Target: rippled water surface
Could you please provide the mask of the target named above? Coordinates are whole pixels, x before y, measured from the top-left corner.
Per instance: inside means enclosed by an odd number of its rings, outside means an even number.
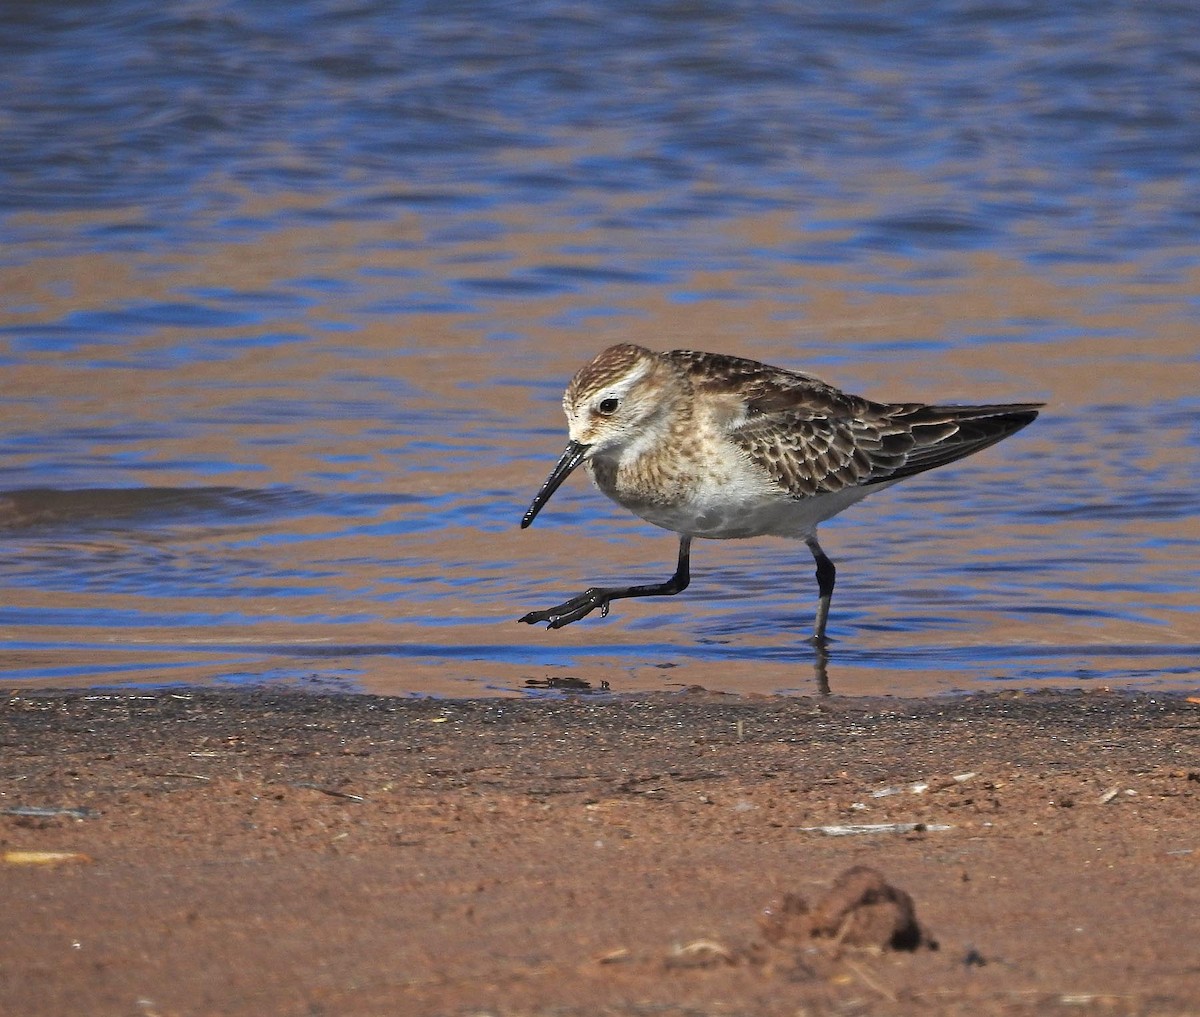
[[[809,631],[816,592],[808,550],[789,541],[697,542],[690,590],[674,599],[627,602],[556,633],[513,620],[595,582],[664,580],[674,566],[675,537],[637,521],[574,477],[527,532],[516,523],[565,443],[560,391],[574,370],[610,342],[719,350],[804,369],[876,399],[1049,402],[1035,426],[976,458],[878,494],[822,528],[822,542],[839,565],[828,676],[834,692],[907,694],[1049,684],[1164,689],[1200,686],[1200,116],[1200,18],[1188,4],[969,2],[825,5],[712,3],[166,3],[11,3],[0,8],[0,411],[0,661],[7,687],[285,681],[388,693],[505,694],[553,681],[607,682],[614,691],[696,685],[742,692],[817,689]]]

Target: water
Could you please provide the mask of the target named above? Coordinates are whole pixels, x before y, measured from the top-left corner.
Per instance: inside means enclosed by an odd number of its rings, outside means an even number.
[[[823,5],[708,3],[168,3],[8,4],[0,11],[0,410],[0,664],[7,687],[275,681],[399,694],[520,695],[528,683],[575,679],[622,690],[702,685],[742,692],[816,689],[812,650],[803,645],[816,595],[807,549],[778,540],[698,543],[692,588],[679,598],[625,604],[556,633],[513,622],[592,583],[664,579],[674,566],[674,537],[640,523],[573,479],[528,532],[515,525],[566,441],[558,400],[572,371],[612,341],[720,350],[805,369],[874,398],[1051,403],[1036,425],[978,458],[880,493],[823,528],[822,542],[840,566],[828,679],[836,692],[904,694],[1053,685],[1162,689],[1200,686],[1197,560],[1200,549],[1200,23],[1189,5],[973,3]]]

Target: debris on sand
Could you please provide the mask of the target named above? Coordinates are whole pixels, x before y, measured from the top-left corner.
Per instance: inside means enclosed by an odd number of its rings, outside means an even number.
[[[844,947],[877,951],[890,950],[915,950],[922,947],[936,948],[936,944],[918,924],[912,899],[908,893],[889,884],[877,870],[864,866],[855,866],[844,871],[815,906],[810,908],[803,898],[790,893],[764,910],[758,922],[764,937],[770,945],[779,948],[831,947],[835,952]]]
[[[76,863],[92,863],[92,858],[84,853],[63,851],[19,850],[9,850],[0,854],[0,859],[4,864],[17,865],[56,865]]]
[[[952,825],[933,823],[894,822],[890,823],[834,824],[798,828],[802,832],[820,833],[830,836],[848,836],[863,835],[924,833],[929,832],[943,832],[953,829]]]
[[[719,966],[737,964],[740,959],[737,953],[725,945],[715,940],[701,939],[682,945],[676,945],[664,961],[667,968],[708,968]]]

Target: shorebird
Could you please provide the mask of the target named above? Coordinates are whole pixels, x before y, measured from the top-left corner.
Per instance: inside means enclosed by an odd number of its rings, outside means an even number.
[[[684,350],[657,352],[627,343],[606,349],[572,378],[562,399],[570,436],[565,450],[520,522],[526,529],[566,478],[582,463],[601,492],[645,520],[680,535],[676,572],[663,583],[617,587],[593,587],[555,607],[526,613],[519,621],[560,629],[599,609],[603,618],[615,599],[679,594],[690,584],[690,548],[694,538],[733,539],[771,535],[804,540],[815,560],[819,596],[812,641],[823,648],[837,569],[817,541],[816,526],[871,494],[901,480],[974,454],[1018,431],[1035,419],[1042,403],[957,406],[875,402],[842,391],[813,376],[733,356]]]

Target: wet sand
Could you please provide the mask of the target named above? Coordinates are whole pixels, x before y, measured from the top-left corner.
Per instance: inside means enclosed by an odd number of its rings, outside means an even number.
[[[1189,697],[1057,692],[930,699],[740,698],[693,691],[631,698],[445,701],[253,691],[11,693],[0,713],[0,874],[0,978],[6,1014],[38,1015],[729,1014],[1179,1014],[1200,1012],[1200,704]],[[912,902],[922,934],[913,942],[854,935],[880,916],[881,896],[848,897],[829,928],[813,931],[831,884],[851,866],[867,866]],[[896,829],[834,836],[825,828],[896,823]],[[56,863],[26,852],[61,852]]]

